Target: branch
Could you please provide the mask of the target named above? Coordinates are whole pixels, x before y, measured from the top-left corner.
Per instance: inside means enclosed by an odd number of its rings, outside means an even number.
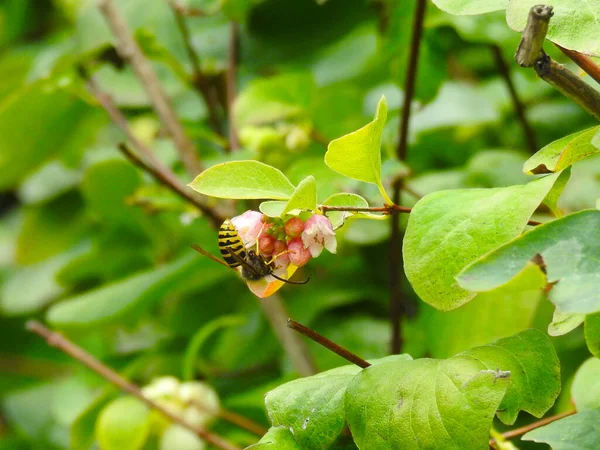
[[[564,412],[532,423],[526,426],[502,433],[502,437],[507,440],[523,435],[528,432],[546,425],[560,419],[567,417],[576,413],[576,410],[572,410],[570,411]],[[496,439],[492,439],[489,441],[489,445],[492,446],[496,444]]]
[[[156,113],[172,138],[189,175],[193,176],[201,172],[201,165],[197,157],[195,146],[185,134],[184,129],[161,86],[160,82],[153,68],[142,52],[113,0],[99,0],[99,7],[117,40],[116,47],[119,55],[131,65],[150,100]]]
[[[204,11],[200,9],[188,7],[181,4],[174,0],[169,0],[172,6],[179,14],[183,16],[196,17],[204,17],[210,15],[210,13],[208,14]]]
[[[210,83],[202,73],[199,61],[199,56],[192,44],[189,29],[187,25],[184,13],[182,11],[182,7],[173,0],[168,0],[169,5],[173,11],[176,21],[177,26],[182,36],[189,59],[192,65],[192,82],[203,98],[208,110],[210,127],[217,133],[222,134],[218,102],[210,85]]]
[[[63,336],[50,330],[39,322],[31,320],[26,323],[27,330],[32,332],[45,339],[48,345],[56,348],[72,357],[123,391],[137,398],[151,408],[159,412],[171,421],[176,423],[193,432],[201,438],[213,445],[224,450],[240,450],[236,446],[230,443],[220,436],[212,433],[202,428],[193,425],[163,407],[154,401],[143,395],[139,387],[128,381],[116,372],[75,344]]]
[[[575,102],[598,120],[600,120],[600,93],[567,69],[562,65],[556,62],[543,52],[542,45],[548,28],[548,24],[552,14],[552,6],[538,5],[531,8],[528,19],[527,25],[523,33],[515,58],[518,64],[524,67],[534,67],[538,76]]]
[[[278,294],[274,294],[269,299],[258,302],[261,308],[267,317],[279,341],[290,358],[292,364],[300,375],[305,376],[313,375],[317,372],[311,359],[306,345],[296,334],[291,332],[286,326],[286,322],[288,315],[281,298]]]
[[[399,131],[399,141],[397,151],[397,158],[402,161],[406,160],[408,149],[408,134],[412,101],[413,101],[423,29],[423,25],[426,7],[426,0],[418,0],[414,14],[411,42],[404,87],[404,99]],[[391,228],[389,266],[389,285],[390,291],[389,314],[392,330],[390,349],[392,354],[400,353],[402,345],[401,326],[402,316],[405,308],[401,283],[402,279],[401,270],[402,265],[401,254],[402,237],[399,227],[399,217],[395,214],[390,222]],[[398,179],[393,184],[393,192],[392,199],[395,205],[400,204],[403,179]]]
[[[224,420],[229,422],[254,434],[261,437],[268,432],[267,428],[240,414],[228,410],[221,407],[215,410],[200,402],[193,400],[189,403],[198,409],[215,415]]]
[[[368,362],[346,349],[333,342],[315,331],[303,325],[288,318],[287,321],[287,327],[298,332],[314,341],[352,363],[364,369],[372,365]]]
[[[239,26],[235,21],[231,21],[229,29],[229,46],[228,67],[226,75],[226,83],[227,101],[229,116],[229,133],[230,147],[231,151],[236,151],[239,147],[239,142],[233,118],[233,106],[236,96],[236,86],[237,66],[239,58],[239,49],[240,45],[239,32]]]
[[[567,56],[573,61],[585,72],[593,79],[600,84],[600,67],[592,59],[585,55],[581,53],[571,50],[565,48],[557,44],[554,45],[558,48]]]
[[[508,88],[512,101],[514,109],[519,119],[527,143],[531,153],[535,153],[538,150],[534,131],[526,117],[525,108],[519,97],[512,79],[509,68],[502,54],[502,49],[496,44],[490,46],[496,65]]]

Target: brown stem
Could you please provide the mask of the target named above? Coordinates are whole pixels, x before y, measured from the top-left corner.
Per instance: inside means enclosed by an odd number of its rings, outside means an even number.
[[[143,170],[147,172],[159,182],[183,199],[195,206],[207,216],[214,227],[218,229],[225,219],[211,208],[210,208],[203,203],[177,179],[171,171],[160,163],[158,164],[149,164],[144,161],[137,155],[124,143],[120,143],[118,146],[119,149],[130,161]]]
[[[177,2],[171,0],[171,4],[174,9],[180,14],[184,16],[195,17],[204,17],[211,14],[199,9],[188,7]]]
[[[307,337],[352,363],[362,368],[368,368],[371,364],[348,350],[335,343],[311,329],[293,320],[288,318],[286,326],[292,329]]]
[[[581,53],[571,50],[565,48],[557,44],[554,45],[558,48],[581,68],[585,72],[593,79],[600,84],[600,67],[592,59],[585,55]]]
[[[132,33],[113,0],[100,0],[98,5],[104,17],[116,38],[116,47],[119,55],[131,65],[150,100],[154,109],[164,126],[170,134],[189,175],[193,176],[199,173],[202,168],[197,156],[194,144],[185,134],[184,129],[163,90],[157,75],[149,61],[145,57],[134,38]]]
[[[570,411],[564,412],[532,423],[526,426],[521,427],[504,433],[502,433],[503,438],[508,440],[523,435],[528,432],[546,425],[560,419],[567,417],[576,413],[576,410],[572,410]],[[492,446],[496,444],[496,439],[491,439],[488,445]]]
[[[293,365],[298,373],[303,376],[307,376],[314,375],[317,371],[311,358],[307,347],[304,341],[286,327],[286,322],[288,315],[280,295],[276,294],[258,303],[267,317],[279,341],[289,357]]]
[[[231,151],[236,151],[239,147],[239,141],[233,118],[233,107],[236,96],[237,88],[237,84],[236,80],[237,76],[237,67],[239,59],[240,38],[239,37],[239,24],[232,20],[229,27],[229,44],[228,67],[226,75],[226,85],[227,101],[229,116],[229,133],[230,147]]]
[[[540,5],[536,5],[531,8],[526,26],[522,33],[522,37],[515,55],[515,59],[518,64],[523,67],[530,67],[534,66],[542,50],[543,43],[549,26],[549,21],[553,14],[553,10],[552,6]]]
[[[144,396],[139,387],[130,382],[77,345],[58,333],[51,331],[38,321],[31,320],[26,323],[27,330],[32,332],[45,339],[49,345],[58,349],[72,357],[123,391],[137,398],[153,409],[159,412],[172,421],[195,433],[197,435],[211,444],[223,450],[238,450],[238,447],[230,443],[220,436],[199,427],[193,425],[163,407],[151,399]]]
[[[226,409],[222,408],[215,410],[200,402],[196,401],[191,401],[190,404],[200,410],[216,415],[220,418],[248,431],[259,436],[263,436],[268,430],[267,428],[242,415]]]
[[[534,153],[538,150],[534,131],[529,122],[526,116],[524,105],[519,97],[512,79],[508,65],[505,60],[500,47],[494,44],[490,46],[497,68],[504,80],[509,91],[515,112],[519,119],[528,146],[531,153]]]
[[[204,76],[201,70],[199,56],[192,44],[191,38],[184,14],[174,0],[168,0],[173,11],[176,21],[177,26],[182,36],[189,59],[192,65],[192,82],[202,96],[207,106],[209,117],[209,123],[215,132],[222,134],[219,110],[219,106],[211,89],[209,81]]]
[[[390,290],[389,313],[389,318],[392,330],[392,334],[390,344],[390,354],[400,354],[402,347],[402,318],[405,308],[405,303],[402,291],[402,275],[401,270],[402,266],[401,255],[402,241],[403,237],[400,228],[400,214],[393,214],[390,222],[391,232],[389,248],[389,286]],[[400,204],[402,180],[398,180],[393,187],[392,199],[395,205]]]

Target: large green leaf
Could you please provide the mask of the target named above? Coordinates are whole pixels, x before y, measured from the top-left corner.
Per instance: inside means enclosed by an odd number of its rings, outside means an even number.
[[[587,345],[591,353],[598,358],[600,358],[600,313],[596,313],[598,314],[587,315],[585,319],[584,332]]]
[[[136,398],[127,396],[119,398],[106,406],[99,415],[96,424],[96,436],[100,446],[104,450],[138,450],[143,447],[150,433],[151,428],[150,415],[150,411],[146,405]]]
[[[530,217],[552,188],[559,175],[555,174],[520,186],[512,186],[504,188],[456,190],[435,192],[424,197],[415,205],[409,218],[403,246],[404,265],[407,278],[420,298],[437,309],[448,311],[456,308],[471,300],[476,295],[458,286],[455,277],[467,264],[522,233]]]
[[[317,204],[316,182],[314,176],[309,176],[299,183],[291,197],[283,209],[282,215],[294,210],[308,210],[312,211],[316,210]]]
[[[442,448],[459,450],[488,448],[489,431],[495,412],[505,422],[512,424],[520,408],[526,410],[539,417],[551,407],[560,390],[560,375],[557,356],[547,337],[535,330],[528,330],[513,337],[500,340],[488,345],[472,349],[446,360],[424,359],[383,363],[363,370],[352,381],[346,391],[346,415],[352,434],[359,448],[398,449]]]
[[[471,15],[482,14],[494,11],[502,10],[506,9],[509,3],[509,0],[432,0],[439,8],[452,14],[461,15]]]
[[[535,257],[539,264],[542,259],[547,275],[547,282],[553,285],[548,295],[550,300],[564,313],[572,313],[589,314],[600,310],[600,261],[597,257],[600,251],[600,211],[589,210],[572,214],[565,217],[539,226],[527,233],[514,239],[475,261],[458,275],[457,279],[461,287],[476,292],[491,290],[506,283],[515,276]]]
[[[293,194],[295,188],[282,172],[275,168],[258,161],[246,160],[248,161],[234,161],[215,165],[207,169],[197,176],[189,185],[194,190],[205,195],[221,198],[244,199],[269,199],[288,200]]]
[[[295,438],[302,448],[319,449],[328,449],[339,436],[345,426],[344,407],[344,396],[346,388],[354,376],[360,371],[359,367],[349,365],[330,370],[313,376],[300,379],[287,383],[266,394],[265,401],[266,407],[273,426],[285,426],[292,432]],[[377,364],[386,361],[401,361],[409,359],[409,355],[398,355],[378,360]]]
[[[112,321],[135,308],[143,307],[177,289],[178,285],[191,277],[201,277],[207,283],[214,283],[219,281],[227,272],[206,258],[199,258],[195,255],[188,255],[161,267],[142,272],[127,278],[66,300],[53,306],[47,313],[47,320],[54,326],[63,328],[70,327],[87,327]]]
[[[288,428],[282,426],[280,427],[271,427],[265,435],[260,440],[257,444],[252,445],[247,449],[264,450],[302,450],[294,438],[294,436]]]
[[[393,204],[386,193],[381,181],[381,143],[383,130],[387,117],[387,100],[382,96],[378,104],[374,120],[360,129],[330,142],[325,157],[326,164],[332,169],[348,177],[376,185],[387,204]]]
[[[567,48],[590,55],[600,56],[600,41],[595,38],[595,33],[600,25],[600,3],[595,1],[567,0],[546,0],[541,4],[552,6],[554,14],[550,21],[547,38],[553,42]],[[517,31],[522,31],[526,24],[530,9],[534,6],[541,3],[537,0],[512,0],[508,3],[507,12],[507,21],[510,27]]]
[[[580,411],[600,408],[600,359],[593,357],[583,363],[576,373],[571,389],[571,394],[578,411]]]
[[[537,174],[558,172],[568,167],[576,162],[600,151],[598,148],[593,145],[592,139],[598,131],[600,127],[592,127],[566,136],[545,146],[526,161],[523,166],[523,172],[530,174]]]
[[[553,450],[597,450],[600,440],[600,409],[581,412],[572,416],[567,417],[529,432],[522,437],[523,440],[541,443],[545,443],[551,446]]]

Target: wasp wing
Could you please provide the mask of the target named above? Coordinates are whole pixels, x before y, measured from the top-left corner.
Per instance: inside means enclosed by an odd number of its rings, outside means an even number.
[[[205,256],[214,261],[228,268],[230,268],[228,264],[211,253],[206,251],[199,246],[195,244],[191,245],[191,249],[192,248],[204,256]]]

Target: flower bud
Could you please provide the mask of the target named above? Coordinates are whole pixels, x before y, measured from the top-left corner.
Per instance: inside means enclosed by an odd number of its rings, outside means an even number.
[[[315,214],[306,221],[304,230],[302,234],[302,241],[308,249],[313,257],[318,257],[321,253],[324,247],[332,253],[335,253],[337,248],[337,243],[335,234],[330,220],[324,216],[319,214]]]
[[[255,245],[258,236],[263,226],[263,216],[260,212],[249,210],[238,216],[231,219],[232,223],[236,229],[245,246],[250,247]]]
[[[276,240],[274,244],[274,248],[273,255],[281,255],[276,258],[275,263],[276,267],[286,267],[289,265],[290,261],[288,253],[283,253],[288,250],[286,242],[280,240]]]
[[[304,231],[305,225],[303,221],[298,217],[292,217],[286,222],[284,227],[286,235],[290,238],[294,238],[300,235]]]
[[[260,254],[265,255],[263,256],[268,256],[272,255],[275,249],[275,244],[276,240],[274,236],[270,235],[265,235],[261,234],[258,241],[259,250]]]
[[[305,247],[300,237],[297,237],[288,242],[289,259],[291,263],[299,267],[304,266],[311,258],[311,254],[309,250]]]

